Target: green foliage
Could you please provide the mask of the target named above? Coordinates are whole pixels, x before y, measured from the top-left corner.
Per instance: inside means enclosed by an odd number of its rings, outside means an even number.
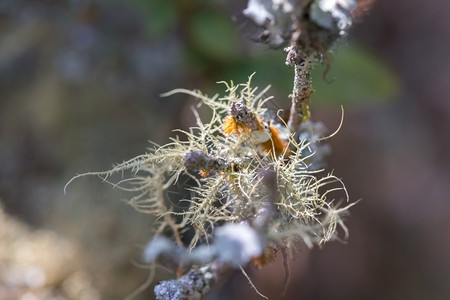
[[[235,78],[236,81],[244,83],[249,73],[256,72],[258,81],[269,83],[281,91],[292,91],[292,86],[293,70],[285,66],[286,54],[281,51],[274,51],[267,49],[252,57],[245,57],[244,59],[240,59],[225,70],[223,76],[225,78]]]
[[[176,5],[174,1],[156,0],[133,0],[134,3],[138,8],[145,16],[146,28],[147,33],[152,37],[157,37],[161,36],[165,34],[176,25],[177,19],[177,9]]]
[[[328,83],[322,79],[324,70],[324,67],[315,69],[312,73],[315,91],[312,96],[313,103],[332,104],[342,104],[348,107],[361,107],[381,104],[394,99],[400,89],[400,84],[399,80],[393,72],[380,58],[361,47],[354,44],[338,47],[331,56],[331,67],[329,72],[326,76],[327,80],[334,82]]]
[[[348,108],[359,108],[385,104],[394,100],[401,88],[400,80],[393,71],[380,58],[361,47],[353,44],[338,47],[330,56],[331,60],[330,72],[326,75],[327,83],[323,78],[325,66],[318,66],[312,72],[313,84],[315,92],[311,96],[313,105],[330,105],[334,107],[341,104]],[[224,72],[224,77],[236,78],[243,81],[249,72],[256,71],[260,82],[269,82],[280,91],[292,91],[292,82],[293,70],[284,65],[286,55],[281,51],[262,51],[256,57],[240,60],[227,68]]]
[[[229,18],[223,14],[216,11],[207,10],[203,10],[195,13],[192,17],[189,27],[190,38],[193,46],[196,50],[209,57],[216,60],[227,61],[236,57],[238,46],[238,39],[232,23]]]

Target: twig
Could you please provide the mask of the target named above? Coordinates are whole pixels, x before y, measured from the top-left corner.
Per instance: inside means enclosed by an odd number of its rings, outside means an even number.
[[[268,297],[264,295],[260,292],[258,290],[251,280],[249,276],[242,267],[241,265],[240,268],[243,274],[247,279],[249,282],[251,286],[255,291],[258,295],[266,299],[270,299]]]
[[[291,95],[292,102],[288,124],[291,131],[296,133],[301,123],[309,119],[310,115],[309,107],[310,97],[313,92],[311,77],[311,68],[316,64],[315,54],[301,52],[297,43],[293,42],[290,47],[288,47],[284,50],[288,53],[286,60],[286,65],[293,65],[295,73],[293,91]]]

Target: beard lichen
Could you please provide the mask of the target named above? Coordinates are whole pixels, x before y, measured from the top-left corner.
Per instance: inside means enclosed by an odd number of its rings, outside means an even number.
[[[211,109],[211,119],[204,123],[195,109],[196,126],[186,131],[176,130],[177,135],[165,146],[154,145],[147,153],[116,165],[109,171],[80,174],[71,179],[67,185],[77,178],[84,176],[97,176],[123,190],[134,193],[129,202],[138,211],[156,216],[156,222],[154,243],[150,243],[147,250],[153,253],[147,261],[157,262],[171,251],[177,254],[171,256],[172,265],[178,265],[180,276],[187,266],[198,265],[221,269],[216,265],[241,266],[253,261],[274,261],[266,253],[272,255],[279,250],[292,252],[299,241],[303,241],[309,248],[338,238],[338,226],[342,228],[346,237],[347,231],[342,219],[351,205],[338,209],[335,198],[339,196],[341,200],[348,201],[348,195],[342,181],[333,174],[312,168],[311,162],[317,163],[314,157],[319,148],[320,139],[310,131],[312,125],[297,132],[290,132],[288,126],[281,118],[268,119],[264,104],[273,97],[265,97],[269,87],[261,91],[251,86],[251,76],[246,84],[225,83],[226,95],[209,97],[197,91],[178,89],[162,95],[166,97],[178,93],[190,95],[199,99],[199,106],[204,105]],[[236,253],[236,244],[246,250],[242,240],[229,243],[230,235],[221,233],[226,229],[239,236],[243,229],[253,232],[258,242],[252,246],[251,255],[241,257],[237,263],[234,256],[226,253]],[[180,185],[180,176],[188,176],[193,185],[186,188],[190,195],[172,203],[167,199],[167,192],[172,186]],[[117,173],[122,174],[123,179],[116,183],[109,182],[109,177]],[[243,130],[228,131],[224,128],[224,121],[234,126]],[[163,248],[155,237],[163,237],[173,242],[163,242]],[[188,231],[193,232],[187,240],[183,234]],[[251,128],[246,120],[258,125]],[[232,224],[241,226],[239,230],[233,229]]]
[[[266,97],[269,87],[260,91],[251,85],[251,75],[247,83],[238,85],[222,82],[226,88],[225,95],[209,97],[198,91],[177,89],[163,95],[167,97],[179,93],[197,98],[200,106],[207,106],[211,112],[210,121],[204,122],[197,111],[193,109],[197,125],[186,131],[176,130],[176,136],[163,146],[155,145],[144,154],[119,164],[104,172],[91,172],[75,176],[66,186],[75,179],[84,176],[97,176],[123,190],[133,193],[129,203],[139,211],[157,217],[154,237],[144,250],[143,259],[154,267],[156,263],[178,270],[179,279],[160,282],[154,289],[157,299],[201,299],[226,268],[239,268],[249,278],[242,267],[250,263],[260,266],[273,262],[278,251],[283,255],[287,279],[289,273],[286,260],[289,253],[294,253],[300,241],[311,247],[339,239],[338,232],[342,231],[347,239],[348,233],[343,220],[352,204],[340,206],[349,199],[344,183],[333,174],[325,172],[323,160],[330,148],[322,142],[333,135],[324,138],[324,126],[321,122],[313,123],[310,119],[310,99],[312,92],[311,71],[318,63],[325,62],[324,79],[329,69],[328,51],[333,44],[346,34],[352,22],[351,14],[357,3],[353,0],[276,0],[250,0],[243,14],[261,30],[260,41],[277,48],[283,47],[287,53],[286,64],[294,68],[294,86],[290,97],[292,102],[288,121],[266,113],[265,103],[272,97]],[[184,191],[177,199],[168,196],[174,186]],[[116,183],[108,181],[113,174],[122,174],[123,179]]]
[[[176,130],[184,139],[178,136],[171,138],[171,142],[162,146],[155,145],[149,152],[114,166],[111,170],[104,172],[91,172],[75,176],[69,183],[78,177],[92,175],[102,177],[106,182],[112,174],[129,171],[131,175],[113,185],[123,190],[136,193],[128,202],[139,211],[156,216],[159,224],[154,235],[161,235],[168,227],[178,245],[182,245],[181,234],[187,226],[196,232],[188,245],[192,250],[199,241],[206,242],[210,241],[215,227],[225,223],[253,222],[262,207],[273,206],[272,218],[265,220],[265,239],[281,246],[290,245],[292,241],[303,240],[309,247],[337,238],[336,225],[346,228],[339,217],[347,210],[334,208],[335,200],[329,198],[337,191],[341,191],[344,199],[349,200],[342,180],[330,173],[325,173],[321,170],[310,170],[308,162],[315,153],[310,151],[308,156],[302,155],[315,141],[311,141],[306,138],[297,140],[279,120],[264,120],[265,112],[264,103],[272,97],[263,98],[269,87],[257,94],[258,88],[251,88],[251,76],[248,83],[237,85],[225,83],[227,95],[223,97],[214,96],[210,98],[200,92],[181,89],[177,89],[162,96],[168,96],[178,93],[183,93],[197,98],[213,112],[209,122],[204,123],[195,109],[196,125],[188,131]],[[226,119],[230,108],[235,103],[242,103],[262,123],[278,124],[278,139],[282,139],[286,146],[284,152],[278,155],[273,151],[263,148],[259,139],[252,138],[253,131],[244,131],[228,134],[223,131],[223,123]],[[180,211],[168,206],[165,194],[170,187],[176,184],[181,174],[188,175],[196,184],[188,189],[192,195],[187,199],[178,200],[189,203],[188,209]],[[275,185],[268,185],[264,179],[268,171],[274,176]],[[270,131],[266,128],[257,128],[268,135],[268,140],[274,144]]]

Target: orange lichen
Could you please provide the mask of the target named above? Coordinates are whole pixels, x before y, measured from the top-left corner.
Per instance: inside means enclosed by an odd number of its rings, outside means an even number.
[[[238,134],[240,131],[238,127],[238,125],[236,121],[232,116],[228,115],[225,119],[223,123],[223,132],[228,135],[234,134]]]
[[[212,170],[207,169],[203,169],[199,171],[200,175],[204,178],[208,177],[211,171]]]
[[[247,134],[256,131],[264,130],[264,126],[259,117],[246,106],[241,102],[231,102],[229,114],[225,119],[223,125],[223,130],[225,134],[237,134],[239,135],[243,134]]]
[[[261,148],[266,152],[270,153],[274,150],[275,151],[275,155],[278,157],[283,154],[284,154],[289,157],[290,151],[289,147],[288,149],[288,144],[284,139],[280,137],[280,133],[279,130],[272,125],[269,125],[269,130],[271,137],[268,141],[261,143],[260,144]]]
[[[260,268],[265,266],[273,262],[274,262],[276,255],[276,250],[275,248],[271,246],[266,246],[268,247],[265,247],[263,252],[261,255],[254,257],[251,258],[251,262],[255,265]]]
[[[275,150],[275,155],[278,157],[284,153],[287,157],[290,153],[287,142],[284,139],[280,137],[280,133],[278,129],[271,125],[268,127],[267,132],[264,130],[264,126],[262,122],[258,117],[253,115],[254,117],[252,123],[256,125],[257,130],[253,130],[244,122],[239,121],[234,117],[232,115],[228,115],[224,120],[223,127],[223,132],[228,135],[235,134],[240,135],[244,134],[257,133],[259,132],[264,134],[265,133],[270,137],[265,141],[260,141],[260,145],[262,150],[266,153],[272,153],[273,150]]]
[[[235,134],[240,135],[244,134],[248,134],[253,131],[252,130],[245,122],[237,121],[235,117],[228,115],[225,119],[223,125],[223,132],[228,135]],[[263,128],[262,122],[258,119],[258,127]]]

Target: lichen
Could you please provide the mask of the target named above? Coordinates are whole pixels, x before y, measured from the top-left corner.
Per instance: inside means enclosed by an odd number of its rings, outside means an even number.
[[[202,105],[208,106],[213,113],[209,122],[203,122],[194,109],[197,124],[188,131],[176,130],[177,133],[185,136],[172,138],[170,143],[162,146],[155,146],[147,153],[117,165],[109,171],[88,173],[77,176],[96,175],[106,179],[115,173],[130,171],[131,175],[115,185],[134,194],[129,203],[139,211],[156,216],[159,224],[154,235],[161,235],[168,227],[178,245],[182,245],[181,234],[188,227],[195,231],[189,245],[192,250],[197,244],[211,241],[215,228],[225,223],[254,222],[262,208],[273,205],[274,209],[273,217],[265,221],[265,229],[261,229],[265,241],[274,243],[280,247],[286,247],[296,241],[302,240],[310,247],[336,238],[336,225],[342,225],[339,218],[343,211],[334,209],[335,199],[331,197],[333,191],[341,191],[343,200],[348,201],[345,187],[341,180],[332,174],[311,168],[311,162],[318,163],[314,158],[317,153],[311,151],[315,143],[308,134],[300,134],[297,140],[284,124],[280,130],[288,132],[284,139],[279,135],[276,139],[282,139],[286,146],[285,155],[278,155],[262,147],[260,141],[252,138],[251,131],[245,131],[228,134],[223,131],[223,123],[234,103],[243,103],[262,122],[276,123],[280,124],[281,120],[264,120],[265,111],[264,104],[270,98],[263,98],[268,89],[259,93],[257,88],[250,87],[251,77],[248,83],[238,85],[226,84],[226,95],[222,97],[215,96],[210,98],[200,92],[178,89],[164,95],[169,96],[175,93],[183,93],[197,97]],[[194,179],[195,185],[188,188],[191,194],[190,199],[179,199],[180,202],[189,202],[188,208],[180,211],[168,206],[164,194],[171,186],[176,184],[181,173]],[[267,185],[267,172],[274,176],[275,185]],[[266,131],[272,140],[270,131]]]
[[[310,96],[313,92],[310,74],[314,66],[321,62],[329,63],[327,51],[338,38],[345,34],[351,23],[350,13],[354,6],[354,0],[329,1],[309,0],[250,0],[244,14],[264,30],[265,41],[273,46],[288,46],[286,64],[294,67],[295,72],[289,120],[284,120],[277,115],[269,118],[264,104],[273,98],[265,96],[270,86],[260,91],[251,84],[252,75],[245,84],[221,82],[225,87],[225,95],[209,97],[198,91],[176,89],[163,95],[183,94],[197,98],[200,106],[206,106],[212,111],[209,121],[202,120],[197,110],[193,109],[197,124],[186,131],[176,130],[176,136],[166,145],[154,145],[147,153],[124,162],[105,172],[91,172],[73,177],[94,175],[106,179],[116,173],[124,173],[124,179],[113,185],[135,194],[128,202],[139,211],[156,216],[157,224],[153,240],[146,247],[143,258],[147,263],[158,263],[178,271],[179,279],[160,282],[155,288],[156,299],[200,299],[226,268],[240,268],[249,279],[242,267],[251,262],[259,267],[272,262],[278,251],[282,252],[287,275],[287,253],[294,253],[299,241],[311,248],[339,238],[339,230],[347,238],[348,232],[343,220],[352,204],[341,206],[341,202],[348,202],[349,198],[344,183],[333,174],[323,170],[325,156],[330,149],[323,141],[332,136],[324,137],[325,130],[322,123],[313,123],[310,119]],[[183,186],[190,194],[179,199],[165,199],[169,189],[175,185]],[[178,182],[181,176],[188,176],[193,184],[186,187]]]

